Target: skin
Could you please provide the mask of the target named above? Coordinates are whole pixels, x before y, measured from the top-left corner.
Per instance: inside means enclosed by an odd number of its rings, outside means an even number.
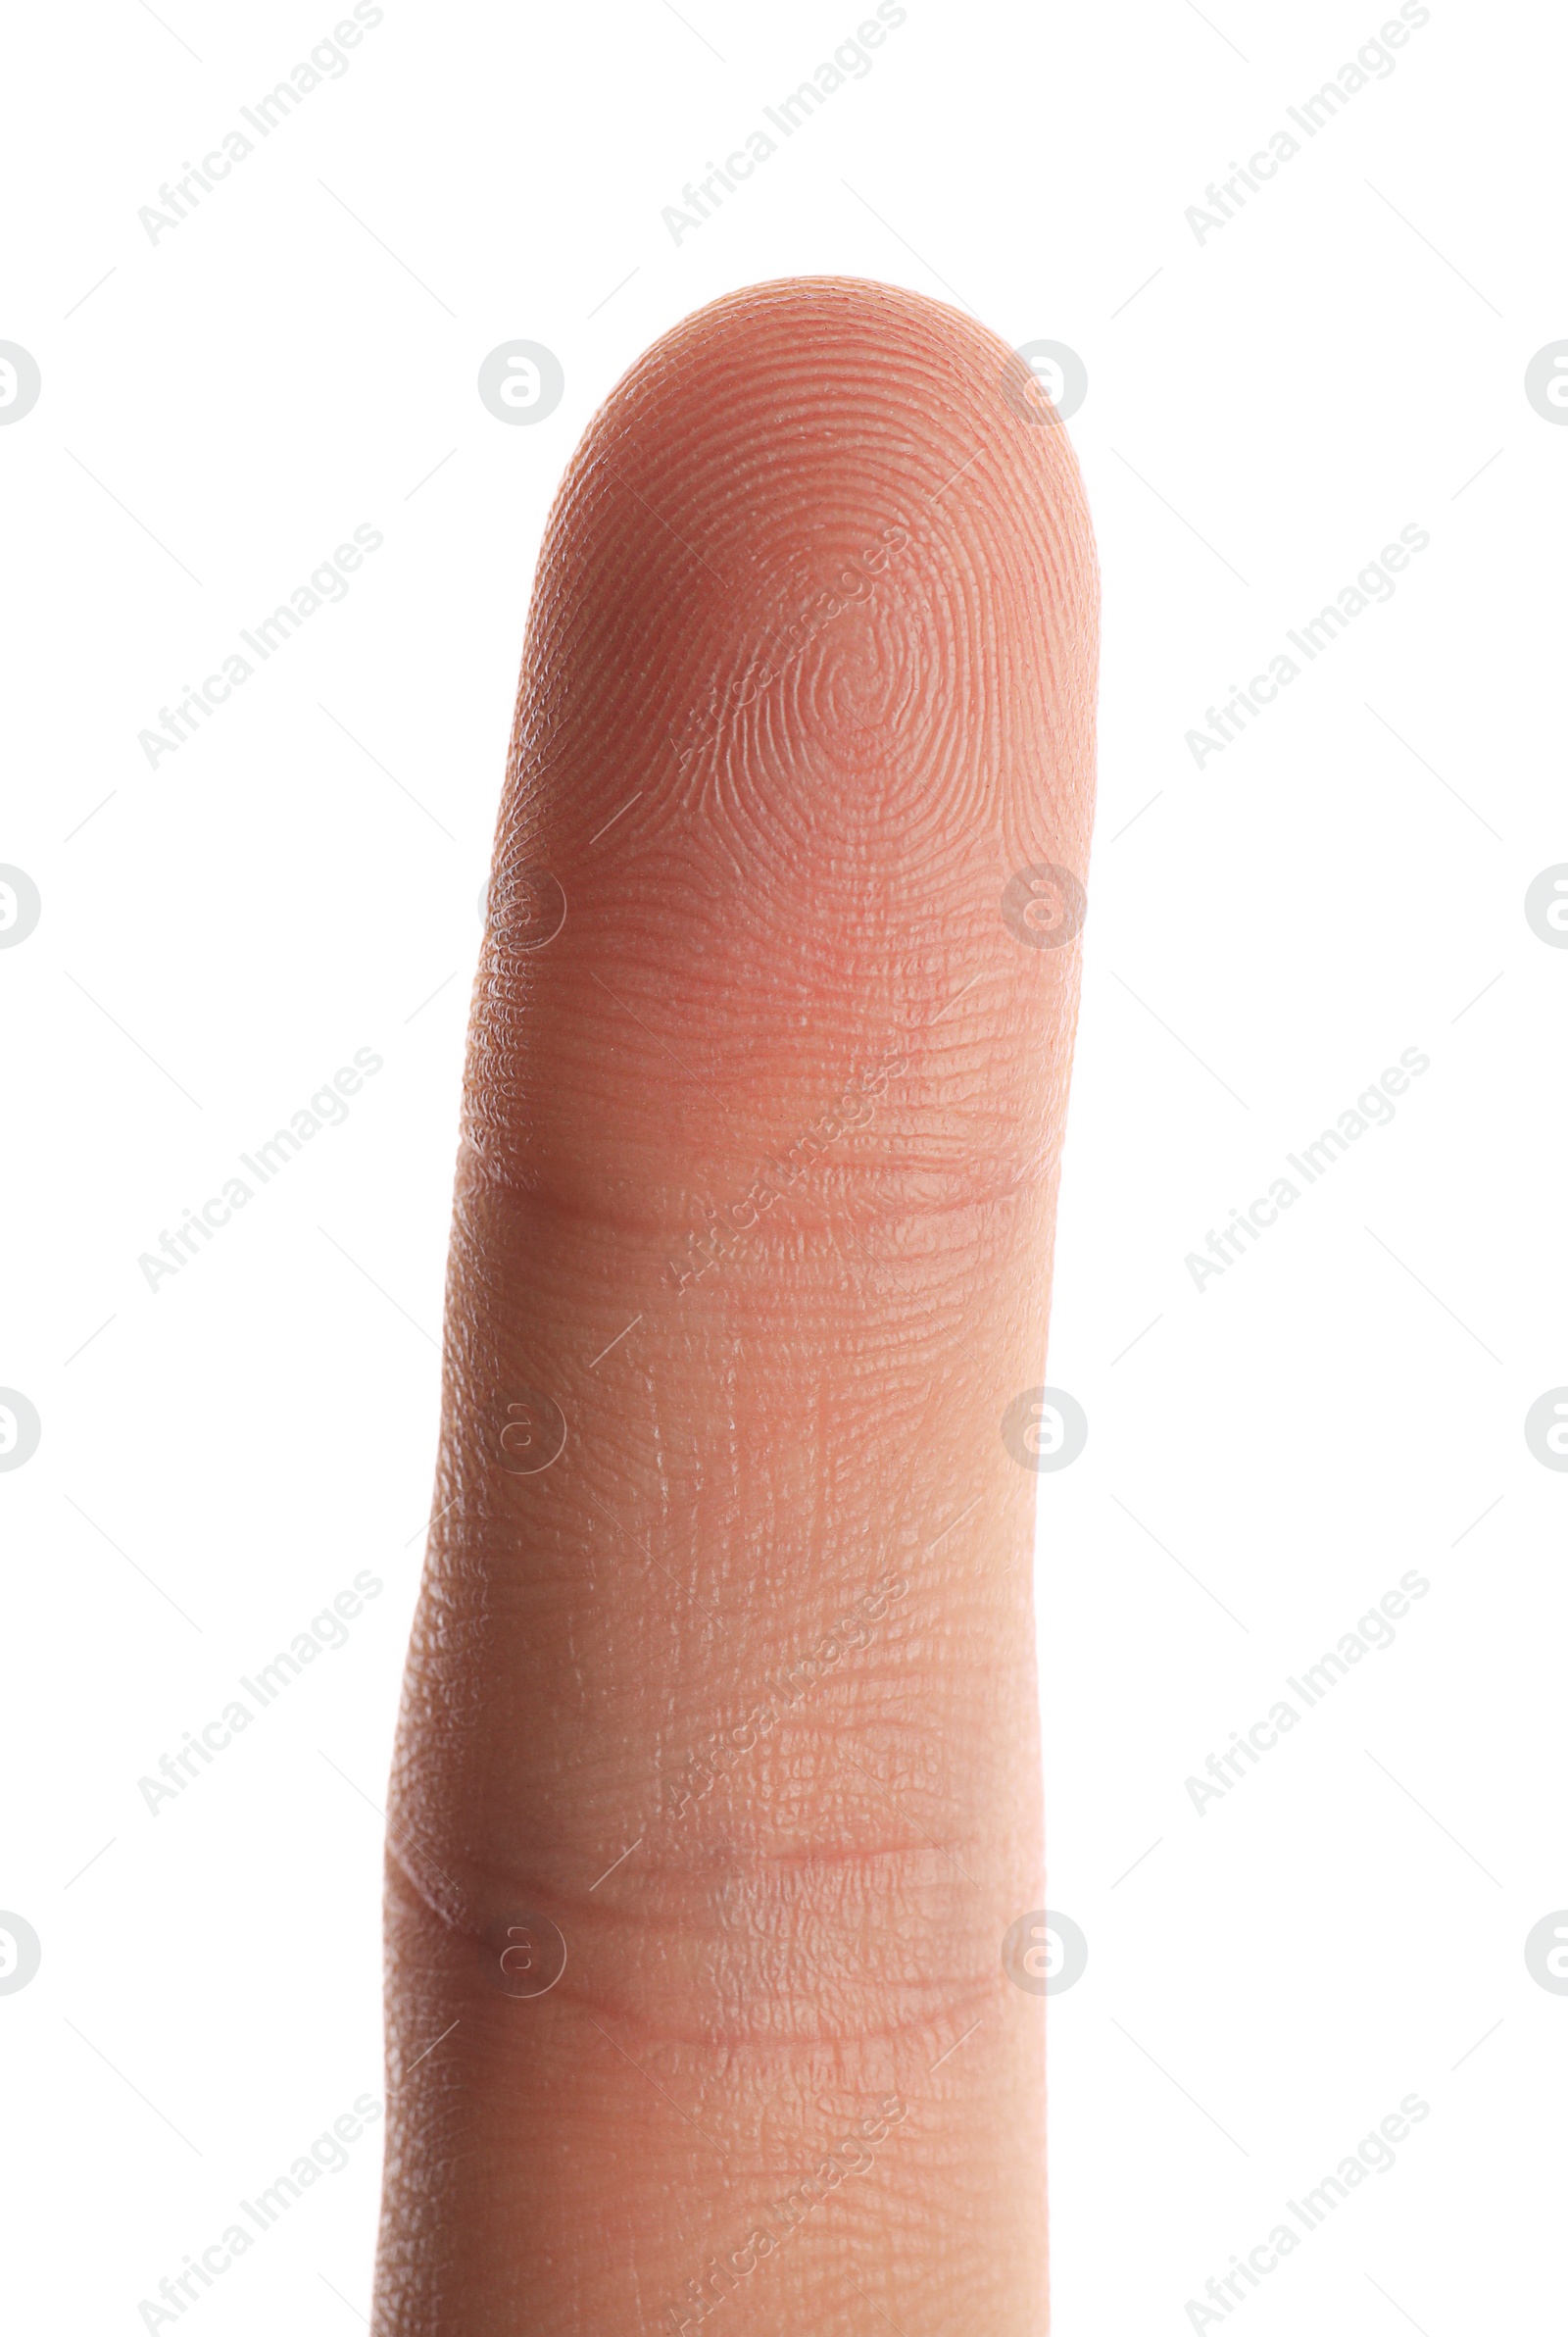
[[[949,309],[878,284],[823,278],[754,287],[691,317],[647,353],[593,421],[558,494],[538,567],[470,1025],[447,1300],[443,1417],[429,1554],[409,1658],[390,1802],[387,1917],[388,2151],[374,2324],[377,2337],[618,2337],[717,2324],[751,2337],[1038,2336],[1047,2326],[1044,1998],[1010,1983],[1001,1957],[1009,1924],[1045,1903],[1031,1567],[1035,1476],[1003,1443],[1003,1414],[1044,1376],[1050,1262],[1082,945],[1030,946],[1003,917],[1004,886],[1023,867],[1088,872],[1099,591],[1088,514],[1067,438],[1001,341]]]

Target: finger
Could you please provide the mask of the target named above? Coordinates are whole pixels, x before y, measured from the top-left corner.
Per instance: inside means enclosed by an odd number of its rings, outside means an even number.
[[[534,592],[470,1030],[449,1283],[437,1516],[409,1664],[389,1830],[389,2153],[376,2320],[379,2332],[693,2328],[739,2290],[750,2332],[1043,2328],[1043,2004],[1003,1972],[1003,1936],[1042,1896],[1028,1447],[1002,1420],[1041,1380],[1091,803],[1097,596],[1090,527],[1066,437],[988,331],[909,293],[828,279],[772,285],[720,301],[653,348],[591,424],[553,509]]]

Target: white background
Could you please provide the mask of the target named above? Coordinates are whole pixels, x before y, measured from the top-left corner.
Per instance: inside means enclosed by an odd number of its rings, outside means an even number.
[[[37,408],[1,434],[11,687],[0,853],[41,888],[38,930],[0,958],[8,1105],[1,1379],[38,1407],[40,1449],[3,1476],[6,1829],[0,1894],[42,1937],[39,1976],[0,2002],[11,2311],[20,2327],[113,2331],[379,2078],[378,1815],[434,1452],[440,1302],[465,1016],[532,565],[548,498],[586,419],[651,338],[720,292],[793,273],[858,273],[962,300],[1013,344],[1054,337],[1082,354],[1090,392],[1073,422],[1105,573],[1100,803],[1049,1372],[1090,1415],[1084,1458],[1041,1486],[1052,1901],[1088,1934],[1088,1971],[1051,2006],[1054,2291],[1060,2337],[1164,2329],[1413,2090],[1431,2116],[1237,2312],[1260,2333],[1538,2327],[1558,2283],[1567,2003],[1529,1976],[1525,1934],[1568,1899],[1562,1809],[1563,1478],[1530,1457],[1522,1416],[1568,1372],[1561,1220],[1564,954],[1526,925],[1526,884],[1568,853],[1560,711],[1567,439],[1525,401],[1526,362],[1568,329],[1561,239],[1561,17],[1450,0],[1236,219],[1199,244],[1183,214],[1378,30],[1380,0],[1018,9],[909,0],[907,22],[717,216],[674,244],[660,212],[853,32],[859,5],[610,0],[590,12],[388,1],[353,57],[179,225],[151,243],[136,213],[331,29],[333,7],[93,0],[13,22],[1,153],[11,248],[0,328],[42,368]],[[351,2331],[368,2302],[380,2141],[375,2128],[184,2316],[208,2331]],[[137,733],[364,522],[383,548],[192,740],[149,770]],[[1431,547],[1233,746],[1197,769],[1183,734],[1412,522]],[[155,1295],[136,1261],[363,1046],[385,1064],[332,1127]],[[1199,1292],[1182,1262],[1408,1047],[1432,1068],[1243,1261]],[[367,1566],[385,1590],[294,1686],[154,1818],[136,1785]],[[1200,1817],[1183,1785],[1412,1566],[1431,1591],[1296,1731]],[[485,352],[520,336],[558,353],[567,388],[547,422],[503,427],[474,392]]]

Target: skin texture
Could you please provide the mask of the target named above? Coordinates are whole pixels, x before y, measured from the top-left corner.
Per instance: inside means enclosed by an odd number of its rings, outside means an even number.
[[[1087,876],[1099,594],[1090,524],[1068,440],[1001,341],[947,308],[878,284],[822,278],[754,287],[691,317],[644,356],[592,423],[560,489],[539,562],[472,1010],[447,1300],[443,1420],[432,1531],[394,1760],[388,1873],[388,2153],[374,2326],[378,2337],[607,2337],[719,2324],[751,2336],[1037,2336],[1047,2327],[1043,2002],[1004,1973],[1003,1937],[1044,1895],[1031,1562],[1035,1475],[1003,1443],[1008,1404],[1043,1380],[1051,1253],[1081,949],[1048,885],[1021,938],[1002,900],[1017,870],[1046,863]]]

